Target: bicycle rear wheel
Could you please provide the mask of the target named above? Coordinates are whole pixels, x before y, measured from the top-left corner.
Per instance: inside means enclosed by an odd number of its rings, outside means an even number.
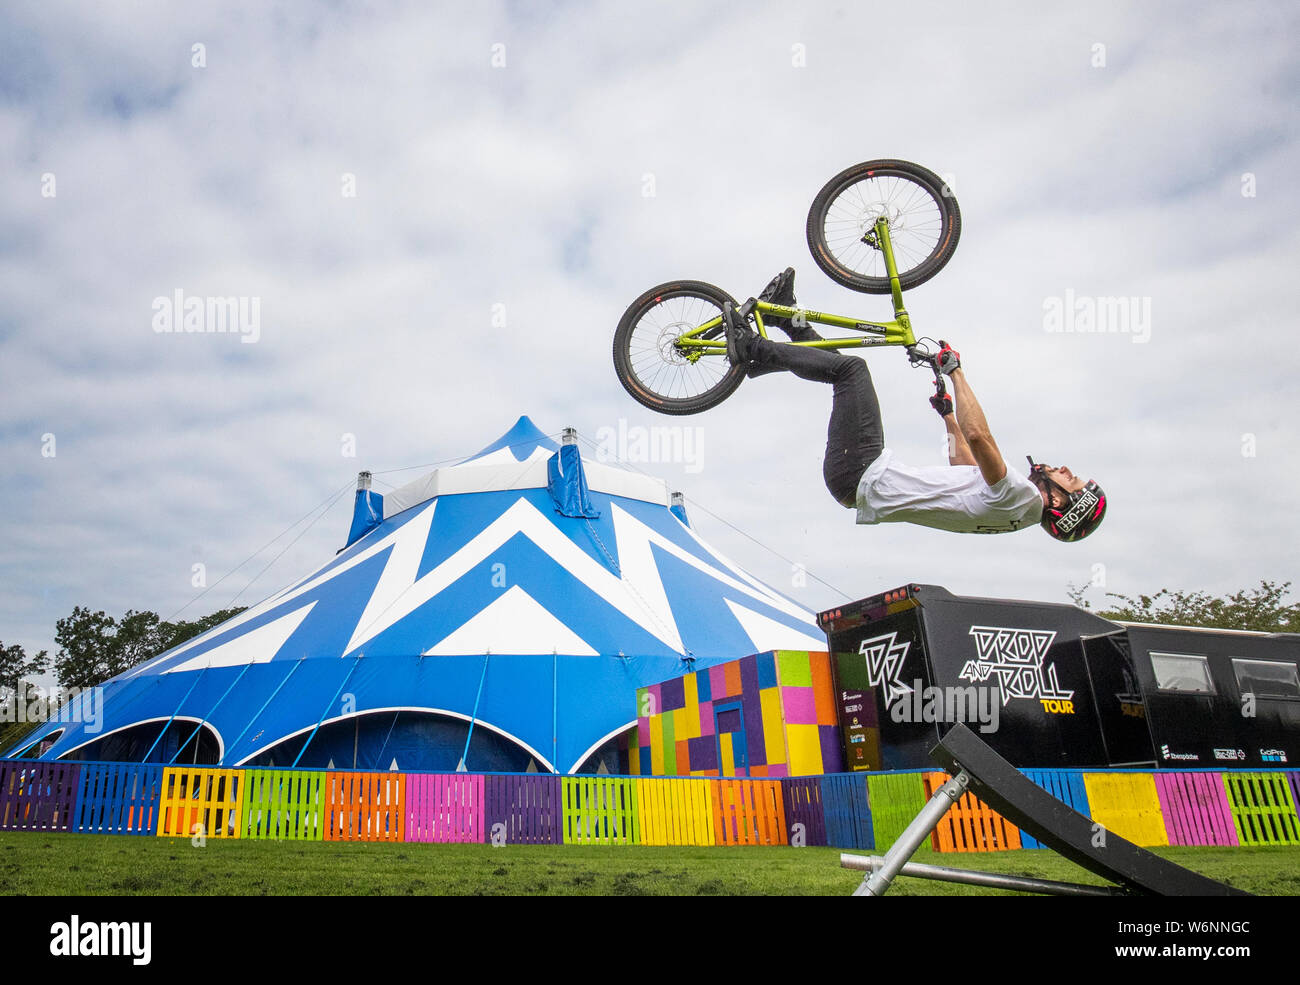
[[[736,301],[719,288],[703,282],[684,280],[661,284],[645,292],[626,310],[619,323],[613,341],[613,360],[619,380],[631,396],[646,407],[665,414],[682,415],[698,413],[717,405],[733,393],[745,377],[744,367],[732,366],[723,353],[694,355],[675,344],[681,335],[722,314],[723,303]],[[721,324],[700,337],[718,341],[725,336]]]
[[[880,216],[887,218],[902,290],[913,288],[933,277],[951,259],[960,237],[961,221],[956,198],[939,177],[924,167],[900,160],[874,160],[852,166],[831,179],[816,195],[806,223],[807,242],[815,262],[833,281],[862,293],[887,294],[891,291],[882,253],[864,240]]]

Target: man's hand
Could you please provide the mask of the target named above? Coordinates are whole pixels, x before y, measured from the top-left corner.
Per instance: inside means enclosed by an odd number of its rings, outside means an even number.
[[[929,398],[930,404],[940,416],[945,418],[953,413],[953,403],[951,395],[944,391],[939,391]]]
[[[940,350],[935,357],[936,364],[941,372],[946,375],[951,375],[955,369],[960,368],[960,354],[954,350],[945,341],[940,340]]]

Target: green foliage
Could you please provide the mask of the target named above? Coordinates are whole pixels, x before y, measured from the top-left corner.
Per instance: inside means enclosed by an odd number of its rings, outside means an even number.
[[[1284,599],[1291,584],[1262,581],[1257,589],[1237,591],[1222,597],[1215,597],[1205,592],[1172,591],[1163,589],[1153,595],[1139,595],[1135,598],[1118,593],[1108,592],[1105,596],[1121,603],[1096,613],[1104,618],[1120,621],[1273,632],[1300,632],[1300,602],[1285,604]],[[1093,608],[1084,596],[1088,588],[1069,585],[1066,593],[1076,605],[1086,609]]]
[[[24,678],[42,675],[49,667],[48,651],[43,650],[31,657],[27,656],[24,648],[17,644],[6,646],[0,642],[0,702],[21,701],[25,695]],[[38,723],[15,721],[0,722],[0,751],[6,750],[17,742],[28,732],[34,729]]]
[[[184,642],[243,611],[242,607],[225,609],[193,621],[165,622],[154,612],[129,610],[120,620],[77,606],[70,617],[57,621],[55,639],[60,647],[52,665],[62,687],[88,688],[97,685],[137,664]]]
[[[20,682],[26,677],[39,675],[49,668],[48,652],[43,650],[29,658],[21,645],[15,644],[7,646],[0,642],[0,699],[11,696],[18,690]]]

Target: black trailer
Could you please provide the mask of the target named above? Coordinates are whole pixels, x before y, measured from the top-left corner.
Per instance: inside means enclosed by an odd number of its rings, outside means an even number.
[[[1144,701],[1145,718],[1154,751],[1153,762],[1161,768],[1192,767],[1276,767],[1296,763],[1300,756],[1300,634],[1263,633],[1124,623],[1124,632]]]
[[[1072,605],[957,596],[938,586],[913,584],[819,614],[831,654],[846,762],[857,771],[929,767],[928,751],[953,722],[964,722],[1017,767],[1192,766],[1273,766],[1295,762],[1300,746],[1300,636],[1113,623]]]

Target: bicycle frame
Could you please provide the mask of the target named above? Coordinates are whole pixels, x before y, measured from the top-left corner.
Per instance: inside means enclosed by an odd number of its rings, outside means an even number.
[[[747,304],[756,316],[758,331],[763,338],[768,338],[762,315],[786,318],[800,318],[808,323],[828,326],[863,333],[862,338],[839,338],[786,344],[832,350],[886,346],[902,346],[910,348],[917,343],[904,305],[887,220],[883,217],[877,219],[873,229],[863,240],[868,244],[882,251],[889,279],[895,319],[885,322],[877,322],[779,305],[751,299]],[[725,337],[704,337],[723,327],[720,315],[678,337],[675,345],[692,363],[705,355],[726,355]]]

